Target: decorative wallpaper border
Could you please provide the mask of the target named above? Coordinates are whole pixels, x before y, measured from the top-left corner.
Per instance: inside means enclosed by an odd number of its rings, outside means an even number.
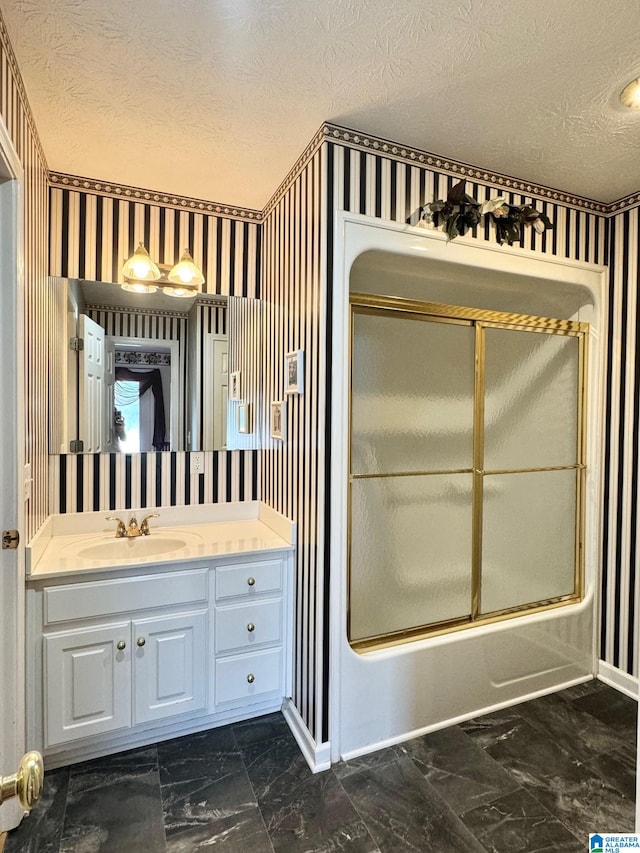
[[[57,172],[49,171],[49,183],[51,187],[62,187],[85,192],[170,207],[214,214],[245,221],[251,221],[262,224],[266,218],[304,169],[311,158],[324,141],[343,143],[352,148],[382,154],[395,160],[434,169],[443,173],[525,194],[609,217],[640,205],[640,190],[608,204],[588,198],[570,194],[556,189],[478,167],[369,134],[325,122],[321,126],[266,204],[263,210],[250,209],[136,187]],[[3,23],[0,16],[0,40],[3,34]],[[34,117],[29,113],[31,124]]]
[[[612,205],[590,199],[565,193],[555,189],[481,168],[405,145],[329,123],[325,123],[322,129],[325,137],[335,142],[344,142],[352,148],[384,154],[395,159],[434,169],[444,173],[505,188],[512,192],[519,192],[540,197],[561,204],[576,207],[597,213],[608,214],[612,212]]]
[[[114,182],[101,181],[63,173],[49,171],[49,182],[51,187],[61,187],[91,193],[145,203],[214,214],[230,218],[252,221],[261,221],[262,217],[261,211],[234,206],[230,206],[199,199],[134,187]]]

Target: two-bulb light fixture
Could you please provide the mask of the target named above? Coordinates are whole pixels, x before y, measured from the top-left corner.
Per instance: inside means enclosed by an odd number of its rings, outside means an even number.
[[[203,274],[195,264],[188,250],[184,251],[180,261],[172,267],[168,265],[156,264],[150,257],[143,243],[140,242],[135,252],[125,263],[122,269],[122,274],[125,281],[121,286],[124,290],[137,293],[153,293],[160,288],[165,295],[181,298],[196,296],[200,292],[205,280]]]

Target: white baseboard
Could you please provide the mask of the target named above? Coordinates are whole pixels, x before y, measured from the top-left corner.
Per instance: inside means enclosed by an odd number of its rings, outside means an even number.
[[[282,707],[282,712],[312,772],[316,773],[330,769],[331,764],[330,753],[330,742],[324,743],[318,746],[291,699],[286,699]]]
[[[598,679],[612,687],[619,690],[634,699],[638,700],[639,690],[639,679],[600,659],[598,665]]]

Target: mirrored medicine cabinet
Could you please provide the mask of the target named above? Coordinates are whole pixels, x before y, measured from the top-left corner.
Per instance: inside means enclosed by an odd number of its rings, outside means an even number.
[[[244,380],[246,402],[251,403],[257,424],[260,380],[255,374],[261,342],[261,307],[260,300],[205,294],[182,300],[162,293],[140,294],[124,291],[119,284],[50,277],[49,374],[49,444],[50,454],[213,450],[255,448],[260,445],[256,434],[250,441],[236,430],[238,401],[228,400],[228,375],[246,365]]]

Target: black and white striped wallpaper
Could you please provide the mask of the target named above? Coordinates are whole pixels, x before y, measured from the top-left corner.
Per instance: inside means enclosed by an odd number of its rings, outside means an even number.
[[[5,125],[24,170],[24,225],[25,340],[30,343],[25,348],[25,461],[31,464],[33,482],[31,496],[26,505],[26,530],[23,535],[27,541],[34,535],[48,514],[48,420],[47,413],[48,379],[47,369],[48,363],[48,174],[46,161],[29,106],[20,72],[9,40],[4,21],[0,15],[0,117]]]
[[[124,453],[64,455],[50,457],[50,513],[64,513],[98,511],[112,511],[124,509],[258,500],[260,496],[260,471],[257,451],[205,451],[203,473],[190,475],[190,452],[161,452],[130,454]]]
[[[604,505],[602,561],[601,638],[600,659],[636,677],[639,673],[638,644],[640,639],[639,572],[640,549],[638,539],[638,495],[640,412],[640,304],[639,298],[640,268],[638,258],[640,250],[640,209],[636,206],[610,218],[607,261],[610,272],[608,348],[606,387],[606,415]]]
[[[265,436],[265,449],[262,454],[263,500],[298,524],[294,627],[294,702],[317,744],[327,740],[328,646],[326,584],[328,580],[325,526],[327,516],[324,491],[329,463],[323,449],[327,412],[326,382],[327,354],[325,349],[326,287],[322,255],[326,229],[322,161],[321,151],[316,150],[304,166],[297,170],[289,186],[282,188],[278,199],[270,207],[264,223],[262,295],[265,303],[263,432]],[[284,399],[284,354],[299,349],[304,350],[304,393],[286,396],[286,442],[269,439],[270,401]]]
[[[93,192],[88,189],[75,189],[65,186],[50,186],[50,275],[104,282],[122,282],[121,268],[124,262],[134,251],[140,241],[144,243],[150,255],[157,263],[170,264],[177,262],[186,247],[190,250],[195,262],[202,270],[205,277],[204,293],[253,297],[258,296],[260,253],[260,226],[257,221],[218,215]]]

